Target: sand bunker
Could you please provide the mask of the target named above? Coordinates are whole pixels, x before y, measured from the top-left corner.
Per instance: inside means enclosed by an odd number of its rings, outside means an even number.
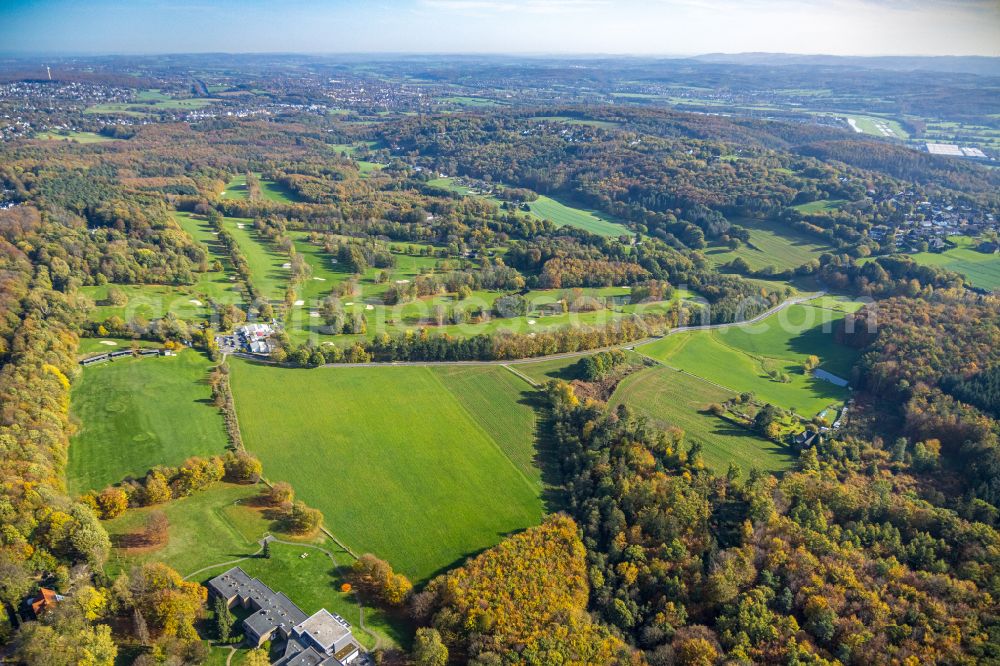
[[[295,306],[300,306],[304,305],[304,300],[296,300],[294,303]]]
[[[114,341],[110,340],[102,340],[101,339],[100,344],[104,345],[113,346],[117,346],[118,343]]]

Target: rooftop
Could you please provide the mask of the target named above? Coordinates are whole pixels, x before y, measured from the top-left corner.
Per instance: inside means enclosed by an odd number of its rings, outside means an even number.
[[[343,638],[351,635],[350,625],[341,618],[336,617],[324,608],[317,612],[293,628],[298,635],[308,636],[316,646],[326,652],[332,649],[335,644]]]

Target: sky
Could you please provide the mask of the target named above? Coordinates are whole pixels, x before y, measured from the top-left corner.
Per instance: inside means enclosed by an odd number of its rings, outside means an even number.
[[[716,52],[773,52],[846,55],[1000,55],[1000,0],[215,0],[0,0],[0,53],[120,54],[209,52],[606,54],[689,55]]]

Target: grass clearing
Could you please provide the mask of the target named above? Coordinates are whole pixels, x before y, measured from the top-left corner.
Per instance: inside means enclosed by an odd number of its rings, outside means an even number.
[[[374,552],[419,583],[502,539],[505,534],[539,523],[543,510],[537,479],[528,478],[505,453],[530,444],[505,439],[512,433],[523,432],[524,425],[493,433],[485,431],[481,420],[497,420],[499,416],[472,416],[468,408],[478,402],[493,400],[497,414],[507,413],[510,418],[527,418],[511,389],[490,387],[490,373],[464,381],[466,388],[477,383],[486,396],[456,398],[445,375],[427,367],[342,367],[313,370],[290,370],[248,363],[234,359],[232,381],[236,405],[247,448],[262,459],[268,479],[291,481],[302,500],[324,511],[328,528],[358,552]]]
[[[847,377],[856,358],[856,351],[838,344],[833,340],[833,331],[844,311],[795,304],[756,324],[713,330],[678,333],[640,348],[641,352],[674,368],[681,369],[714,383],[731,392],[753,392],[761,400],[786,409],[795,409],[800,415],[811,416],[831,405],[847,399],[848,390],[806,374],[801,365],[810,354],[820,357],[822,368],[836,375]],[[768,377],[768,370],[786,373],[790,380],[786,383]]]
[[[717,265],[730,262],[738,257],[744,258],[754,271],[770,265],[779,270],[795,268],[813,259],[817,259],[821,253],[833,251],[831,247],[819,241],[815,238],[773,220],[733,219],[734,223],[747,228],[750,235],[750,244],[741,244],[736,250],[730,250],[726,247],[710,247],[704,251],[707,258]]]
[[[732,461],[747,471],[753,467],[772,472],[780,471],[789,467],[796,458],[788,449],[756,435],[744,428],[705,412],[710,404],[723,402],[735,395],[712,384],[686,373],[662,367],[646,368],[629,376],[620,383],[609,401],[609,406],[614,408],[622,404],[660,425],[678,427],[685,431],[685,442],[700,442],[706,464],[717,472],[724,472]]]
[[[51,141],[66,141],[84,144],[101,143],[115,141],[116,139],[92,132],[80,131],[56,130],[58,131],[40,132],[34,135],[35,139]]]
[[[793,206],[792,208],[806,214],[812,214],[822,212],[831,212],[839,210],[847,201],[843,199],[823,199]]]
[[[538,199],[529,203],[530,212],[539,218],[547,219],[557,226],[568,226],[582,229],[601,236],[609,236],[630,235],[632,232],[609,216],[600,212],[571,206],[547,196],[540,195]]]
[[[69,490],[76,494],[118,482],[129,476],[142,476],[154,465],[176,465],[193,455],[222,454],[226,448],[227,439],[221,415],[211,401],[211,389],[206,378],[211,362],[197,351],[184,350],[174,357],[128,358],[94,365],[85,369],[71,390],[71,413],[79,428],[71,438],[67,474]]]
[[[1000,255],[980,252],[975,249],[979,241],[966,236],[951,236],[948,240],[956,245],[940,253],[925,252],[909,255],[917,263],[939,267],[962,274],[976,287],[993,291],[1000,289]]]

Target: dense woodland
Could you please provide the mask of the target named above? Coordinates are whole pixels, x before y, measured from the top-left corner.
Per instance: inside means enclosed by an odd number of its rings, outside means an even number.
[[[296,233],[352,275],[315,307],[332,345],[278,333],[273,361],[292,366],[364,362],[514,359],[622,345],[689,324],[728,323],[760,315],[793,293],[777,280],[809,279],[818,288],[876,299],[845,323],[839,339],[863,352],[853,376],[859,415],[845,431],[802,451],[795,469],[782,475],[710,471],[679,429],[661,429],[559,381],[546,386],[539,444],[558,509],[540,526],[512,536],[413,592],[396,577],[392,601],[418,630],[410,657],[417,664],[613,663],[624,664],[1000,664],[1000,534],[1000,304],[995,296],[971,293],[962,275],[898,256],[872,229],[897,226],[923,197],[1000,216],[998,171],[924,155],[888,142],[862,140],[835,128],[640,108],[557,106],[341,119],[304,108],[320,99],[283,80],[297,101],[267,118],[186,118],[166,112],[133,126],[59,110],[114,141],[86,144],[20,138],[0,143],[0,637],[11,658],[30,665],[139,663],[196,664],[208,658],[199,625],[206,615],[206,590],[162,564],[150,563],[111,577],[104,570],[112,545],[100,519],[186,496],[222,479],[256,481],[261,464],[241,451],[224,365],[211,376],[215,406],[223,413],[234,452],[163,468],[75,498],[66,491],[70,389],[80,377],[77,352],[81,337],[115,336],[190,344],[217,358],[214,334],[247,320],[283,319],[309,276],[291,238]],[[450,311],[448,324],[522,316],[531,290],[629,286],[631,303],[667,302],[680,287],[698,295],[698,307],[677,303],[599,324],[525,333],[441,334],[429,324],[414,332],[368,334],[368,321],[342,305],[361,274],[392,267],[401,254],[393,243],[418,245],[436,268],[411,282],[386,286],[384,302],[393,306],[451,294],[459,303],[473,291],[494,292],[493,307]],[[222,270],[231,265],[239,302],[208,302],[209,318],[94,316],[95,304],[83,287],[153,285],[187,289]],[[747,245],[746,218],[772,220],[834,249],[786,273],[757,271],[735,260],[719,270],[706,258],[706,249]],[[284,296],[269,301],[226,221],[241,217],[290,268]],[[612,238],[554,224],[523,209],[541,193],[593,208],[621,222],[628,231]],[[21,604],[41,585],[57,588],[68,600],[39,621],[21,621]],[[176,222],[175,211],[192,212],[208,222],[222,254],[214,257]],[[292,498],[290,488],[282,512],[292,533],[314,532],[323,516]],[[625,362],[612,352],[583,363],[587,380],[618,378]],[[464,178],[491,196],[465,196],[433,182],[436,174]],[[149,81],[100,71],[83,79],[95,85],[140,86]],[[245,176],[247,198],[219,198],[229,181]],[[843,199],[836,211],[801,212],[796,205]],[[264,196],[263,180],[291,194],[282,201]],[[383,566],[355,572],[370,583]],[[361,158],[379,166],[362,173]]]

